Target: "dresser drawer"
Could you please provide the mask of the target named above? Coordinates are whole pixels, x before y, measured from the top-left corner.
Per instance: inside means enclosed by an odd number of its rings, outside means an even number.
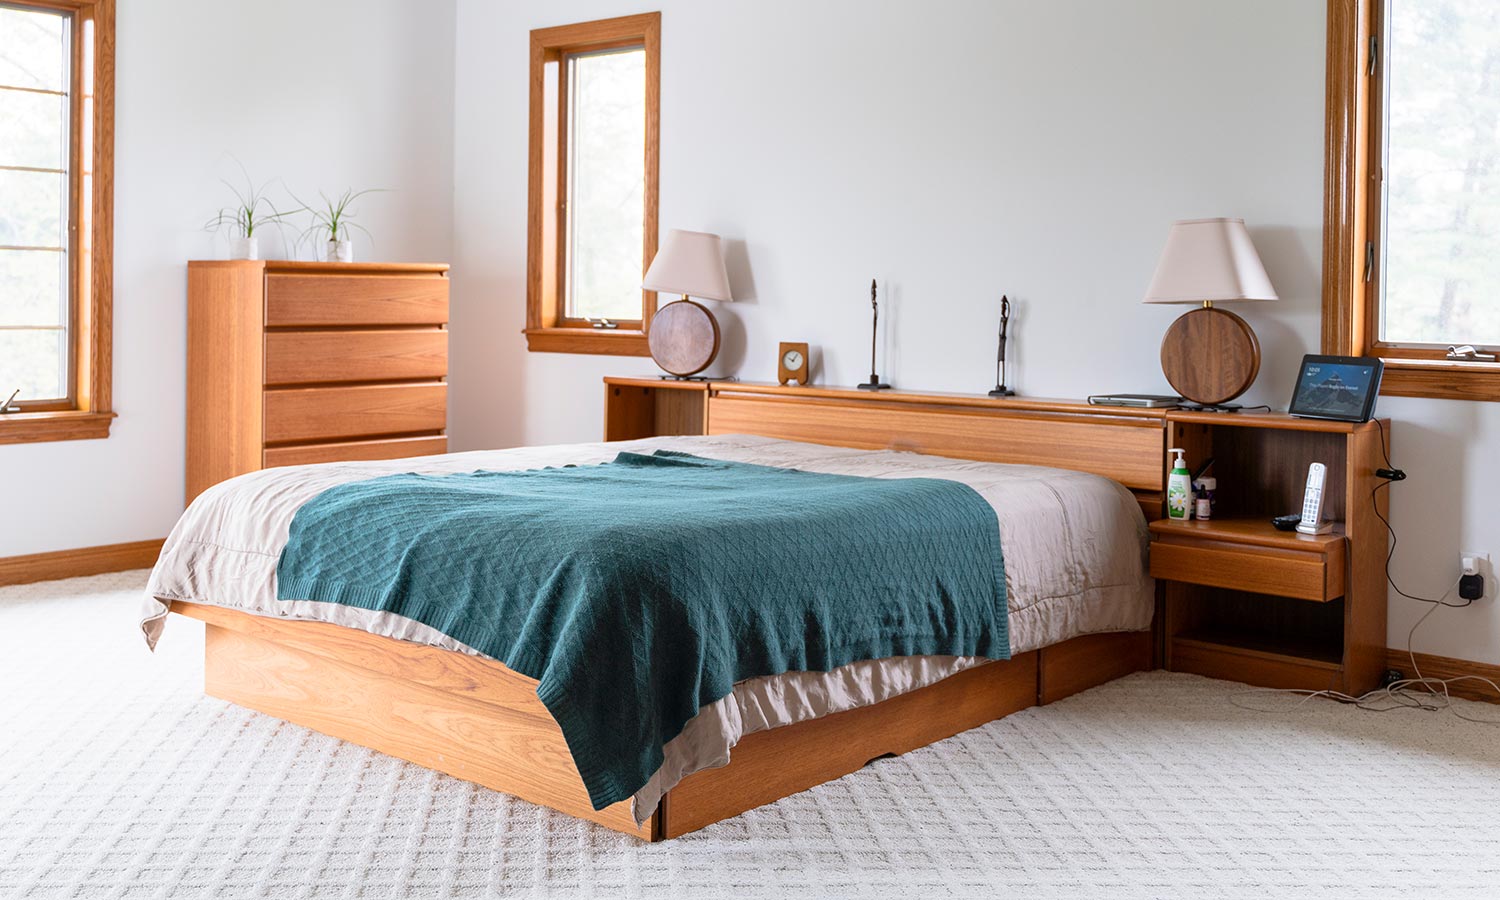
[[[264,449],[264,467],[272,467],[363,460],[385,460],[447,453],[447,438],[440,437],[412,437],[300,445]]]
[[[407,380],[444,377],[447,373],[447,331],[425,330],[421,331],[346,331],[270,332],[265,335],[265,381],[266,385]]]
[[[335,439],[443,430],[446,423],[446,384],[417,384],[413,385],[386,385],[269,390],[264,393],[264,440],[269,443],[291,441]]]
[[[1327,601],[1343,596],[1345,559],[1343,541],[1327,546],[1328,552],[1279,550],[1215,541],[1177,542],[1159,539],[1150,546],[1150,573],[1154,578],[1201,585],[1316,601]]]
[[[318,326],[420,324],[439,325],[448,322],[448,281],[446,277],[430,275],[340,275],[318,274],[267,274],[266,280],[266,304],[265,317],[267,326]]]

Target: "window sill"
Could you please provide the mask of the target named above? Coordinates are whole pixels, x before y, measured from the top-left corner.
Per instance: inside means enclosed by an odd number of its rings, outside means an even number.
[[[650,351],[645,333],[640,331],[623,331],[599,329],[539,328],[523,330],[527,338],[529,351],[624,356],[650,356]]]
[[[108,437],[112,421],[117,414],[71,410],[56,412],[11,413],[0,415],[0,444],[51,442],[58,441],[103,439]]]
[[[1381,395],[1477,401],[1500,401],[1500,363],[1453,362],[1384,358],[1385,368],[1381,388]]]

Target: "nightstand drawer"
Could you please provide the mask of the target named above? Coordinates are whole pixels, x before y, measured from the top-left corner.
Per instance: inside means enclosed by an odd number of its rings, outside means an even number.
[[[1215,541],[1194,540],[1181,542],[1166,539],[1153,542],[1150,551],[1150,571],[1153,578],[1323,602],[1338,598],[1344,594],[1345,553],[1342,541],[1323,545],[1318,550],[1303,552]]]

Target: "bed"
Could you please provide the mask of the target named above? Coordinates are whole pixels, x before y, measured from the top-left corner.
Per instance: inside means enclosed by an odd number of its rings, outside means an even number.
[[[904,752],[1040,702],[1047,702],[1151,664],[1154,588],[1146,572],[1145,510],[1158,501],[1161,431],[1151,418],[1061,414],[1032,410],[982,414],[933,406],[740,390],[710,395],[710,430],[760,431],[457,454],[408,460],[328,464],[265,470],[219,484],[197,499],[169,538],[148,587],[143,630],[154,645],[171,610],[207,622],[206,691],[222,698],[650,840],[674,837],[849,772],[878,756]],[[629,799],[598,810],[590,803],[564,737],[536,695],[538,683],[438,631],[407,618],[330,603],[276,599],[275,566],[296,510],[330,487],[398,473],[441,474],[594,465],[627,454],[661,451],[788,469],[875,478],[938,478],[967,484],[995,508],[1005,549],[1011,652],[1009,661],[933,655],[861,660],[823,672],[790,672],[737,682],[729,695],[704,706],[665,747],[661,767]],[[967,441],[998,423],[1008,435],[985,446],[936,455],[861,448],[872,444],[941,451],[947,447],[933,423],[960,426]],[[1129,485],[1087,471],[976,460],[969,457],[1076,462],[1080,451]],[[812,422],[844,421],[836,441],[798,422]],[[873,412],[887,420],[872,433],[861,417]]]

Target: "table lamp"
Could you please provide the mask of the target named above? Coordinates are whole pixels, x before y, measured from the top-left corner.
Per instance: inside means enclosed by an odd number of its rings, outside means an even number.
[[[1160,348],[1163,372],[1174,390],[1185,399],[1206,408],[1224,412],[1240,408],[1230,402],[1245,392],[1255,380],[1260,364],[1260,345],[1251,327],[1239,315],[1213,306],[1216,302],[1274,300],[1278,298],[1241,218],[1215,218],[1177,221],[1173,225],[1143,303],[1202,304],[1178,318],[1167,331]]]
[[[707,308],[689,299],[690,295],[704,299],[731,302],[732,296],[722,252],[721,237],[716,234],[673,229],[668,233],[646,273],[642,285],[645,290],[681,294],[682,298],[660,308],[652,319],[648,331],[648,344],[652,357],[663,370],[679,378],[686,378],[706,369],[716,357],[720,344],[720,331],[715,318]]]

